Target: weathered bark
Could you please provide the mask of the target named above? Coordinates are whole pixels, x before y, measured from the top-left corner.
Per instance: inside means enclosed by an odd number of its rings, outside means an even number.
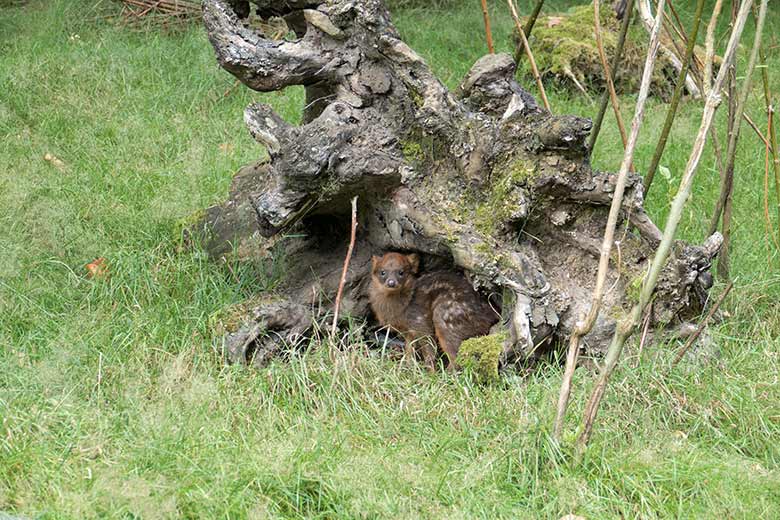
[[[487,55],[477,61],[456,91],[451,93],[433,74],[424,61],[400,39],[381,0],[252,0],[261,16],[283,16],[299,37],[293,41],[269,41],[244,26],[226,0],[205,0],[204,20],[220,64],[253,90],[276,91],[290,85],[305,85],[309,107],[300,126],[290,125],[263,103],[248,106],[244,117],[252,135],[267,148],[271,160],[246,169],[237,177],[229,202],[208,210],[204,225],[212,232],[206,244],[214,254],[224,254],[229,242],[241,250],[268,251],[279,247],[289,263],[285,278],[272,299],[247,314],[242,325],[228,342],[243,360],[251,340],[259,347],[269,341],[262,331],[274,330],[273,337],[301,336],[330,306],[338,285],[349,232],[349,199],[360,194],[359,231],[341,309],[345,315],[369,316],[365,287],[370,255],[389,249],[421,252],[427,265],[442,264],[461,268],[484,293],[500,295],[509,336],[502,359],[507,362],[535,355],[539,346],[567,336],[589,304],[599,256],[599,246],[614,188],[615,174],[591,170],[586,142],[592,125],[586,118],[550,115],[514,81],[515,65],[509,54]],[[640,177],[629,177],[624,208],[602,316],[585,340],[589,353],[600,354],[614,331],[615,319],[629,309],[651,255],[662,235],[644,212]],[[708,270],[716,249],[710,241],[706,248],[681,245],[670,261],[656,295],[655,324],[670,324],[699,314],[711,281]],[[293,310],[269,327],[269,314],[279,305]]]

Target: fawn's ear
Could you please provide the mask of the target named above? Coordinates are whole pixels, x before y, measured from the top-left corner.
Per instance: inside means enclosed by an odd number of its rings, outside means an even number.
[[[420,258],[418,254],[414,253],[407,255],[407,259],[411,267],[411,271],[415,274],[417,274],[419,269],[420,262]]]
[[[379,256],[373,255],[372,254],[371,263],[372,271],[375,269],[378,263],[381,259]]]

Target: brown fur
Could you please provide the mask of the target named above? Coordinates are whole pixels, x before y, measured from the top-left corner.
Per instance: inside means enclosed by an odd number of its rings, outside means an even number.
[[[497,315],[484,299],[470,285],[462,275],[447,271],[430,272],[418,276],[420,258],[415,254],[388,253],[381,257],[373,256],[369,294],[371,306],[379,322],[396,330],[403,335],[406,343],[406,356],[411,359],[416,350],[422,354],[426,365],[432,369],[435,361],[436,353],[433,338],[449,360],[448,369],[456,368],[455,360],[461,343],[468,338],[488,334],[491,327],[498,319]]]

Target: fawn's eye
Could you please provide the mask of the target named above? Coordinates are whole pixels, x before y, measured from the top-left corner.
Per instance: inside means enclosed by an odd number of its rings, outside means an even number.
[[[386,276],[386,270],[385,272],[384,270],[380,272],[380,276],[384,276],[382,277]]]
[[[401,269],[398,273],[399,277],[403,277],[404,275],[404,271],[402,270]]]

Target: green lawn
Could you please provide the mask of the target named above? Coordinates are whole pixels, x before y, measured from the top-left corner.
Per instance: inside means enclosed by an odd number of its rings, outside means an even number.
[[[260,371],[224,366],[209,337],[209,316],[251,295],[264,283],[249,269],[227,269],[182,246],[181,223],[190,213],[224,198],[233,172],[264,153],[244,128],[241,110],[254,99],[269,102],[285,117],[295,121],[303,104],[301,90],[261,95],[240,87],[219,66],[200,26],[177,32],[133,32],[96,18],[112,4],[95,0],[33,0],[24,7],[0,7],[0,511],[41,518],[557,518],[571,512],[590,518],[780,518],[780,279],[777,252],[768,246],[762,216],[763,148],[749,128],[745,128],[738,157],[733,272],[738,281],[725,306],[729,318],[710,330],[722,356],[708,364],[684,364],[668,378],[669,349],[655,344],[640,368],[620,368],[607,394],[592,443],[581,464],[574,463],[568,441],[559,447],[549,437],[561,368],[545,364],[527,378],[488,388],[471,385],[463,376],[429,375],[372,355],[361,344],[332,364],[320,349]],[[481,12],[474,1],[444,12],[404,11],[395,16],[405,40],[427,58],[446,83],[453,87],[483,51]],[[662,224],[700,118],[700,103],[684,103],[664,160],[672,179],[658,178],[647,207]],[[684,239],[702,242],[718,183],[713,154],[708,151],[681,230]],[[664,114],[664,103],[652,99],[636,162],[641,171],[648,163]],[[616,170],[621,158],[617,129],[609,117],[593,159],[598,167]],[[553,89],[549,96],[555,112],[593,116],[596,107],[579,97]],[[592,378],[582,369],[577,375],[567,437],[572,437]],[[491,2],[496,40],[506,50],[510,26],[504,2]],[[85,277],[85,264],[104,256],[111,276],[97,280]],[[772,39],[770,72],[775,90],[780,91],[780,52]],[[762,128],[766,123],[757,87],[749,111]],[[767,34],[779,34],[780,15],[771,12]],[[622,97],[626,121],[631,119],[633,97]],[[61,169],[43,158],[48,152],[63,160]]]

